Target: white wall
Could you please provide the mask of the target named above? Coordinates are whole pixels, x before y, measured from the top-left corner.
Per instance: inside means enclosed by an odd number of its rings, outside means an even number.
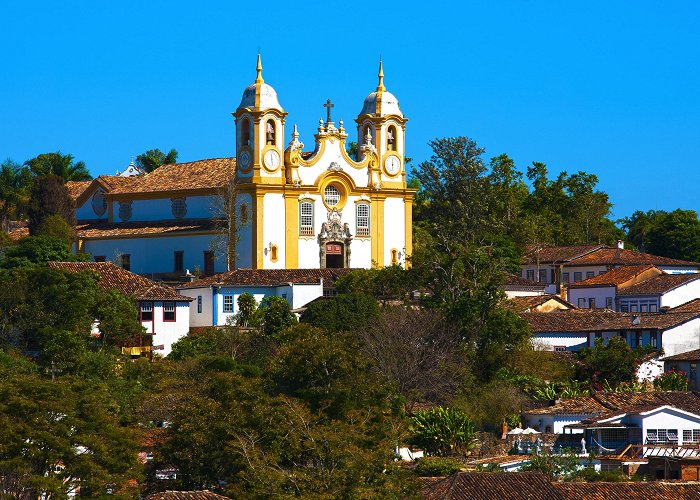
[[[663,332],[661,342],[665,356],[670,356],[698,349],[700,349],[700,318],[696,318],[673,328],[668,329]]]
[[[398,263],[403,266],[405,265],[405,204],[403,199],[395,197],[393,198],[389,197],[384,202],[384,265],[391,265],[391,249],[394,248],[402,255]]]
[[[667,306],[670,307],[676,307],[696,298],[700,298],[700,279],[696,279],[674,289],[661,296],[661,307]]]
[[[509,285],[505,285],[504,291],[506,295],[506,297],[510,299],[516,297],[521,297],[540,296],[546,293],[544,289],[540,290],[514,290],[506,288]]]
[[[223,236],[217,235],[185,235],[181,236],[150,237],[95,240],[85,240],[84,250],[94,256],[105,256],[107,260],[120,265],[119,254],[129,254],[131,258],[131,271],[137,274],[164,273],[170,273],[174,271],[174,251],[179,250],[184,251],[184,268],[193,272],[197,266],[204,272],[204,252],[211,250]],[[220,251],[215,253],[215,272],[226,272],[226,258]]]
[[[163,349],[155,351],[163,356],[167,356],[171,352],[172,344],[188,333],[190,326],[190,303],[186,301],[176,301],[175,321],[163,321],[163,301],[153,301],[153,321],[145,322],[142,323],[148,333],[153,334],[153,345],[164,345]]]
[[[319,297],[323,296],[323,285],[319,283],[317,284],[296,284],[292,286],[291,294],[287,297],[292,299],[291,306],[294,309],[302,307]],[[280,288],[280,294],[282,291]]]
[[[638,381],[653,380],[661,374],[663,373],[664,369],[663,362],[659,360],[658,356],[650,360],[641,363],[637,370],[636,375]]]
[[[211,287],[207,286],[202,288],[177,290],[179,293],[185,296],[195,299],[190,304],[189,312],[190,316],[190,327],[199,327],[212,326],[213,322],[212,303],[212,292]],[[202,312],[198,313],[198,297],[202,296]]]
[[[673,266],[669,266],[657,265],[658,268],[664,271],[669,274],[682,274],[695,273],[699,271],[698,267],[692,267],[694,266],[687,267]]]
[[[595,308],[606,308],[606,299],[611,298],[612,302],[611,308],[615,309],[615,292],[616,288],[613,286],[607,286],[605,287],[569,288],[567,291],[568,298],[567,300],[577,307],[588,308],[590,307],[590,300],[592,297],[595,301]],[[579,307],[579,299],[584,299],[583,304]]]
[[[176,220],[172,213],[172,199],[169,197],[165,198],[143,199],[136,199],[131,202],[132,214],[128,221],[149,221]],[[214,213],[221,210],[221,203],[212,195],[207,196],[192,196],[186,197],[186,204],[187,210],[184,218],[190,219],[197,218],[210,218],[216,214]],[[119,215],[119,201],[113,201],[113,216],[114,222],[121,222]]]
[[[700,417],[694,417],[680,412],[672,408],[663,408],[653,412],[648,415],[630,415],[628,418],[630,423],[634,424],[642,428],[642,437],[646,443],[647,429],[674,429],[678,430],[679,444],[682,444],[683,430],[696,429],[700,429]]]
[[[286,240],[285,200],[281,193],[266,193],[263,199],[264,210],[263,231],[263,268],[268,269],[284,269],[286,260],[285,246]],[[275,245],[278,247],[277,262],[272,262],[270,248],[270,244]],[[267,254],[265,254],[265,249],[267,249]]]
[[[368,173],[367,168],[356,168],[347,162],[344,158],[341,151],[341,142],[337,140],[330,142],[330,140],[325,140],[325,147],[323,153],[318,161],[312,167],[303,166],[299,166],[298,171],[300,177],[303,185],[312,185],[323,174],[327,171],[329,165],[334,162],[341,166],[342,170],[352,178],[356,186],[361,187],[368,187]],[[315,156],[307,161],[317,161]],[[302,137],[302,142],[305,142]]]
[[[547,332],[545,333],[533,333],[532,336],[533,346],[540,349],[544,348],[548,348],[553,351],[555,346],[563,346],[569,351],[577,351],[587,346],[588,338],[588,333],[567,332],[563,333]]]
[[[552,430],[551,432],[560,434],[564,433],[564,426],[576,424],[591,416],[590,414],[570,415],[553,415],[531,414],[526,413],[523,415],[526,423],[526,427],[538,427],[540,432],[545,432],[546,427],[549,426]],[[582,429],[575,429],[572,433],[583,433]]]
[[[238,216],[239,226],[237,230],[236,255],[236,268],[253,268],[252,241],[252,221],[255,216],[252,201],[252,197],[246,193],[237,194],[236,202],[238,206]],[[240,207],[243,203],[247,206],[247,223],[242,223],[240,217]]]

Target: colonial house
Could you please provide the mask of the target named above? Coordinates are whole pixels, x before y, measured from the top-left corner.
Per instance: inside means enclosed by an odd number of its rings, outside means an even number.
[[[547,288],[547,293],[561,293],[564,287],[569,284],[589,279],[619,267],[653,265],[668,274],[697,273],[700,268],[700,263],[668,258],[625,249],[621,241],[615,248],[602,245],[570,246],[559,247],[551,246],[530,247],[523,260],[521,276],[527,279],[545,284]]]
[[[122,352],[134,355],[149,352],[156,352],[166,357],[170,352],[172,344],[189,332],[190,326],[190,303],[192,299],[179,294],[171,287],[153,281],[123,269],[110,262],[49,262],[48,267],[74,273],[88,271],[96,273],[99,277],[99,284],[103,289],[114,290],[134,300],[139,312],[139,321],[145,329],[145,333],[138,345],[125,346]]]
[[[198,280],[178,286],[179,293],[194,301],[189,311],[191,327],[201,327],[226,325],[228,320],[238,313],[238,299],[242,293],[248,293],[254,296],[258,305],[265,297],[274,296],[287,300],[293,310],[299,309],[315,299],[332,293],[334,281],[347,271],[343,269],[286,269],[274,270],[252,269],[238,269]]]
[[[196,270],[206,276],[236,268],[275,269],[338,268],[365,268],[390,265],[405,266],[412,249],[412,204],[415,191],[406,185],[405,152],[405,119],[396,97],[385,88],[382,63],[379,68],[377,89],[367,95],[356,118],[358,151],[352,158],[346,148],[347,134],[343,120],[333,121],[331,100],[324,105],[327,113],[315,130],[313,148],[306,152],[295,124],[291,142],[285,147],[285,124],[287,115],[274,88],[264,81],[259,56],[254,83],[245,88],[235,112],[235,158],[220,158],[162,166],[145,175],[123,176],[102,176],[89,183],[68,183],[68,188],[75,201],[77,218],[75,250],[90,253],[96,261],[112,260],[127,270],[157,278],[176,279]],[[231,231],[235,236],[235,244],[227,244]]]
[[[614,337],[622,338],[633,348],[639,346],[651,346],[657,349],[663,349],[665,355],[670,356],[700,348],[700,300],[694,300],[675,308],[655,313],[628,313],[616,312],[606,309],[584,310],[580,309],[560,310],[549,312],[526,312],[520,314],[528,323],[531,329],[534,343],[540,348],[556,351],[577,351],[585,347],[592,347],[598,337],[606,341]],[[655,358],[643,364],[638,373],[639,378],[652,378],[662,372],[662,363]]]
[[[665,307],[672,308],[700,297],[700,273],[682,274],[669,274],[654,266],[624,266],[585,280],[569,284],[566,289],[567,299],[579,308],[605,308],[623,312],[656,312]]]

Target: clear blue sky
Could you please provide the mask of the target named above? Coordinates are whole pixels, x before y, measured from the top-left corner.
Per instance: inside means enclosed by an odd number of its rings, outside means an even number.
[[[23,161],[43,152],[60,150],[86,162],[93,175],[113,173],[127,165],[131,157],[153,147],[178,149],[181,161],[234,155],[234,127],[230,112],[238,106],[243,88],[253,82],[256,52],[262,51],[265,80],[276,88],[288,115],[287,137],[296,122],[307,147],[329,96],[336,104],[334,116],[352,125],[366,95],[375,88],[378,57],[383,56],[387,88],[397,96],[408,121],[407,150],[417,163],[430,156],[429,139],[467,134],[485,148],[489,157],[508,152],[523,171],[532,160],[547,162],[551,172],[585,170],[596,174],[615,205],[614,216],[622,217],[637,209],[700,209],[695,193],[700,185],[700,3],[695,1],[475,2],[278,2],[92,1],[3,2],[0,11],[0,157]]]

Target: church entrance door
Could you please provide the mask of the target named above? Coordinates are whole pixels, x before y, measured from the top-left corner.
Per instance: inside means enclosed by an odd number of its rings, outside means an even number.
[[[344,268],[344,245],[341,243],[332,242],[334,243],[326,243],[326,268]]]

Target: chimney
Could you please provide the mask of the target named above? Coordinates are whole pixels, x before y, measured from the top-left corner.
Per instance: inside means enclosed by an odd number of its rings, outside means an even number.
[[[620,249],[624,249],[624,242],[621,240],[617,240],[617,248]]]

